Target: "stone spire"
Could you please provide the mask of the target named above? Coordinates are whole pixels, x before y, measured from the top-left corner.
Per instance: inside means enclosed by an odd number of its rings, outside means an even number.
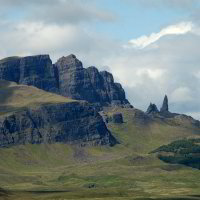
[[[146,112],[146,114],[154,114],[159,112],[156,105],[151,103],[150,104]]]
[[[165,95],[162,106],[160,109],[160,112],[168,112],[169,111],[168,106],[168,99],[167,95]]]

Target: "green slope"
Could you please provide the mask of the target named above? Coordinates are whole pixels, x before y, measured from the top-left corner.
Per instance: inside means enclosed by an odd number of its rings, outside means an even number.
[[[21,200],[37,199],[41,200],[66,199],[148,199],[174,199],[179,197],[182,199],[197,199],[200,194],[200,170],[195,169],[177,164],[173,165],[165,163],[158,159],[155,155],[149,154],[152,150],[178,139],[199,137],[200,130],[192,125],[187,126],[170,122],[157,119],[151,122],[145,123],[134,118],[139,111],[135,109],[109,108],[105,108],[104,113],[110,115],[115,112],[122,112],[124,117],[124,124],[118,124],[109,123],[108,126],[112,133],[121,143],[113,147],[81,147],[62,144],[34,145],[17,146],[12,148],[4,148],[0,149],[0,187],[9,192],[0,192],[0,199],[13,199]],[[11,91],[9,95],[1,97],[1,104],[18,108],[26,106],[34,106],[43,103],[65,102],[70,100],[60,96],[42,91],[33,87],[25,86],[21,86],[11,83],[0,86],[7,91]],[[4,114],[8,112],[4,107]]]
[[[1,80],[0,81],[0,115],[7,114],[7,113],[16,111],[26,107],[40,106],[42,104],[67,102],[76,101],[62,96],[47,92],[44,91],[32,86],[21,85],[15,84],[17,83]]]

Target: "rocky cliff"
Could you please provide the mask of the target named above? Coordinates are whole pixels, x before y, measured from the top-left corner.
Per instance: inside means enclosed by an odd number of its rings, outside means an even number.
[[[168,98],[166,94],[163,100],[162,106],[159,112],[156,105],[151,103],[150,104],[147,110],[144,114],[150,119],[156,119],[154,118],[160,119],[163,121],[167,122],[168,124],[173,125],[191,128],[193,127],[197,127],[200,128],[200,121],[194,119],[190,116],[185,115],[183,114],[173,113],[169,111]]]
[[[75,55],[69,55],[69,56],[61,58],[54,64],[58,71],[59,83],[60,92],[63,96],[67,96],[76,99],[83,99],[93,103],[99,103],[102,105],[110,104],[119,105],[130,106],[129,102],[125,97],[125,93],[120,83],[115,83],[112,74],[106,71],[99,72],[96,67],[90,67],[86,69],[83,66],[81,62],[77,59]]]
[[[26,144],[55,143],[55,142],[70,143],[77,143],[80,145],[113,145],[117,142],[114,137],[110,133],[98,112],[95,111],[93,107],[86,102],[80,101],[74,101],[58,95],[45,92],[34,87],[12,84],[0,81],[1,92],[4,93],[4,99],[0,98],[1,105],[0,114],[0,147],[7,147],[15,145]],[[32,96],[29,94],[32,93]]]
[[[86,100],[89,102],[101,105],[118,105],[126,107],[130,107],[131,106],[127,99],[126,99],[124,90],[120,83],[115,83],[112,74],[106,71],[100,72],[95,67],[83,68],[82,62],[77,59],[75,55],[71,55],[61,58],[53,65],[51,60],[48,55],[39,55],[37,56],[30,56],[21,58],[19,57],[12,57],[4,59],[0,61],[0,79],[11,81],[22,84],[31,85],[44,90],[57,93],[62,95],[68,97],[79,100]]]
[[[68,143],[77,143],[80,145],[113,145],[117,142],[112,136],[106,127],[101,117],[98,113],[94,111],[92,107],[78,103],[77,101],[72,103],[56,104],[42,106],[38,108],[34,109],[28,108],[17,112],[5,117],[3,116],[0,117],[0,147],[6,147],[15,145],[26,144],[55,143],[55,142]]]
[[[6,58],[0,61],[0,80],[6,80],[11,81],[22,84],[31,85],[44,90],[54,92],[58,92],[58,84],[57,82],[55,70],[52,64],[52,62],[49,56],[47,55],[40,55],[36,56],[30,56],[21,58],[19,57],[12,57]]]

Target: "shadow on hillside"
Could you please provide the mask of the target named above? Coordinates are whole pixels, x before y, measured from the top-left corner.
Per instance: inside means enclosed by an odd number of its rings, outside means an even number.
[[[0,104],[5,104],[10,96],[12,96],[13,92],[14,91],[10,88],[9,87],[12,83],[7,81],[1,80],[0,81]]]
[[[4,114],[8,112],[10,112],[14,110],[16,110],[16,108],[10,105],[6,105],[9,103],[9,98],[12,97],[12,96],[14,92],[15,88],[10,87],[8,87],[14,83],[8,81],[2,80],[0,80],[0,115]]]
[[[7,191],[2,188],[0,188],[0,200],[2,199],[2,200],[6,199],[4,200],[8,199],[8,198],[10,194],[11,193]]]

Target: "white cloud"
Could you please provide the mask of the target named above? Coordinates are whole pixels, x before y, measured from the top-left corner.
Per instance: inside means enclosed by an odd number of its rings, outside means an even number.
[[[191,92],[190,88],[186,87],[180,87],[176,89],[175,89],[170,96],[171,97],[171,101],[174,102],[188,102],[193,100],[192,96],[192,92]]]
[[[148,46],[153,43],[154,43],[162,37],[168,35],[178,35],[185,34],[191,31],[193,27],[194,26],[192,22],[182,22],[180,23],[175,25],[171,25],[167,27],[162,29],[160,32],[156,33],[152,33],[152,34],[148,36],[144,35],[136,39],[133,39],[129,41],[129,46],[139,48],[144,48]]]
[[[16,55],[21,56],[25,56],[33,54],[50,54],[50,55],[54,62],[61,56],[71,54],[71,53],[76,54],[78,58],[88,65],[98,65],[102,64],[105,57],[105,52],[108,52],[108,46],[112,46],[114,48],[119,48],[115,42],[109,40],[105,37],[103,38],[96,34],[91,31],[87,31],[85,28],[80,25],[76,25],[68,24],[64,25],[48,24],[40,22],[25,22],[13,23],[4,21],[0,21],[0,59],[4,57]]]
[[[66,45],[72,42],[77,34],[78,28],[74,26],[67,25],[63,27],[58,26],[54,25],[45,25],[42,23],[35,23],[37,22],[29,23],[24,22],[17,24],[8,24],[7,28],[8,30],[1,34],[0,43],[0,53],[1,57],[5,55],[26,55],[30,53],[36,54],[45,53],[53,53],[54,48],[56,51],[60,49],[61,46]],[[6,46],[8,48],[2,48]],[[10,40],[12,42],[10,45]]]
[[[139,69],[136,71],[136,75],[141,77],[142,76],[147,76],[152,79],[157,79],[161,77],[164,73],[165,70],[161,69],[154,69],[148,68],[150,69],[146,68],[142,68],[144,69]]]

